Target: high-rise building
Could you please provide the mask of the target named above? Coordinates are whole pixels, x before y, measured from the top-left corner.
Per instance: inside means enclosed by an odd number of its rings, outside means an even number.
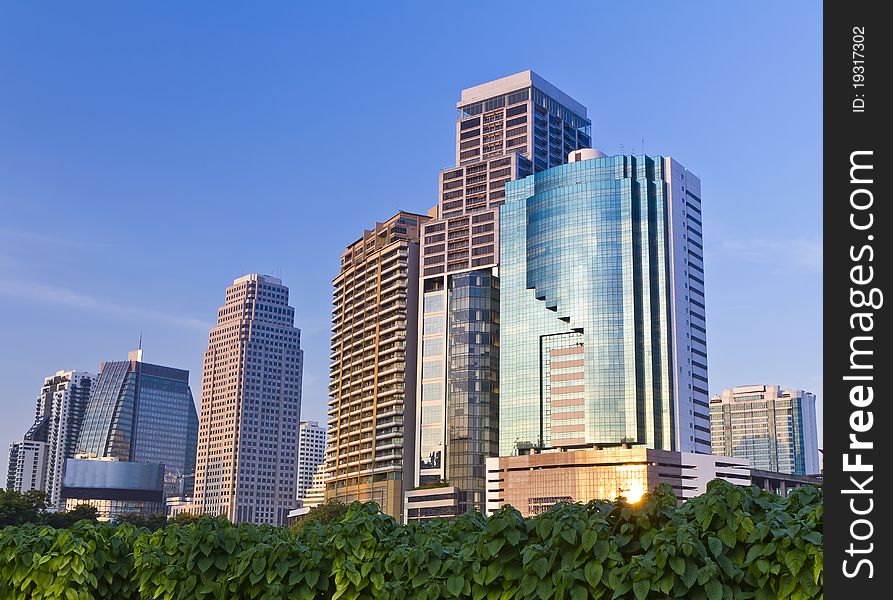
[[[218,309],[217,325],[210,331],[208,348],[204,356],[194,503],[196,510],[206,514],[223,515],[233,522],[284,524],[289,511],[296,504],[296,491],[303,357],[300,345],[300,330],[294,326],[294,310],[289,304],[289,289],[277,278],[254,273],[236,279],[226,292],[224,305]]]
[[[305,497],[307,492],[313,483],[313,477],[318,465],[325,462],[326,429],[315,421],[301,421],[300,426],[298,447],[297,484],[297,500],[302,501]]]
[[[423,489],[409,494],[443,498],[442,506],[431,506],[428,500],[421,512],[412,507],[408,519],[423,516],[448,516],[474,509],[485,509],[485,458],[498,453],[500,348],[499,207],[505,200],[506,183],[565,162],[568,152],[591,144],[590,126],[585,107],[531,71],[526,71],[464,90],[457,105],[456,138],[456,166],[440,172],[438,204],[432,211],[436,218],[425,224],[422,237],[421,323],[416,450],[417,471],[415,486]]]
[[[113,458],[120,461],[157,463],[165,466],[165,491],[167,495],[190,495],[195,462],[198,423],[192,393],[188,382],[189,371],[142,362],[142,349],[128,353],[128,361],[102,362],[99,375],[93,385],[77,447],[78,454],[94,458]]]
[[[35,423],[23,441],[16,443],[18,448],[27,449],[31,454],[31,458],[18,464],[18,457],[10,459],[10,468],[24,468],[26,464],[31,465],[29,474],[11,470],[13,481],[17,478],[21,481],[28,480],[31,489],[44,490],[47,494],[47,504],[50,510],[61,510],[65,508],[59,499],[66,459],[74,457],[81,428],[95,375],[76,371],[60,371],[45,378],[36,402]],[[44,455],[37,464],[33,459],[38,453]],[[34,439],[35,433],[40,439]]]
[[[714,453],[748,459],[754,469],[799,475],[814,475],[820,473],[815,404],[816,398],[812,393],[796,389],[782,389],[776,385],[752,385],[726,389],[711,399],[710,407],[712,447]]]
[[[367,231],[342,254],[339,274],[334,278],[327,446],[326,455],[326,498],[344,501],[376,501],[385,513],[401,519],[404,485],[412,483],[416,363],[419,256],[419,233],[428,216],[400,212]]]
[[[64,509],[60,496],[66,460],[75,456],[77,445],[92,387],[96,378],[95,374],[76,371],[60,371],[45,379],[38,402],[49,408],[48,454],[47,463],[46,489],[48,506],[55,511]]]
[[[48,448],[49,416],[38,416],[33,424],[26,433],[22,441],[12,443],[10,447],[10,458],[8,475],[7,488],[20,492],[25,492],[35,490],[43,491],[45,489]]]
[[[572,151],[569,162],[509,184],[500,217],[501,353],[500,456],[524,454],[534,449],[634,445],[655,449],[710,454],[710,443],[700,185],[699,179],[672,158],[624,155],[608,157],[597,150]]]

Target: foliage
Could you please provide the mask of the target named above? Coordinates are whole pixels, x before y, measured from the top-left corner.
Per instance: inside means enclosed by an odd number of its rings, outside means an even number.
[[[51,527],[59,529],[70,527],[80,520],[85,520],[97,522],[98,510],[93,506],[85,504],[75,506],[71,511],[49,512],[44,514],[41,522],[43,522]]]
[[[83,521],[64,531],[29,524],[0,530],[0,598],[128,599],[331,599],[380,598],[436,600],[441,598],[557,600],[679,598],[710,599],[821,598],[823,579],[823,514],[821,490],[809,487],[799,488],[785,499],[755,488],[740,488],[724,482],[712,482],[707,493],[678,507],[670,489],[664,486],[635,505],[602,501],[583,504],[559,504],[536,518],[526,519],[509,506],[488,518],[474,512],[452,520],[400,525],[370,504],[353,503],[344,517],[328,521],[309,520],[299,529],[229,524],[225,519],[206,517],[185,525],[174,524],[152,532],[125,523],[117,526]]]
[[[97,518],[97,510],[93,507],[86,505],[79,505],[70,511],[51,512],[47,510],[47,497],[45,492],[35,490],[24,492],[19,492],[12,490],[0,490],[0,527],[15,525],[21,525],[25,523],[45,524],[55,528],[64,528],[69,527],[80,520],[85,519],[95,522]]]
[[[37,522],[47,507],[46,498],[46,493],[42,491],[30,491],[22,493],[12,490],[1,489],[0,494],[0,527]]]
[[[329,500],[321,504],[310,509],[307,514],[297,520],[292,526],[292,530],[296,532],[313,523],[318,523],[322,525],[327,525],[343,518],[348,512],[348,505],[338,500]]]
[[[115,519],[115,523],[128,523],[139,528],[148,528],[151,532],[167,525],[168,523],[167,517],[163,514],[144,515],[134,512],[119,515]]]

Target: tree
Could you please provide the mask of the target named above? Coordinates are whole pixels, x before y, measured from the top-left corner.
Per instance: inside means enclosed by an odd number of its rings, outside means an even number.
[[[93,522],[97,522],[98,513],[97,509],[93,506],[85,504],[79,504],[69,511],[59,512],[54,513],[50,512],[45,513],[44,520],[46,524],[58,529],[70,527],[75,523],[81,520],[88,520]]]
[[[176,515],[168,519],[168,524],[175,524],[184,525],[196,522],[200,520],[201,516],[197,514],[186,512],[181,512]]]
[[[143,527],[153,531],[165,526],[167,523],[167,517],[163,514],[143,515],[139,513],[127,513],[117,516],[114,520],[115,523],[130,523],[137,527]]]
[[[0,490],[0,527],[22,524],[28,522],[37,523],[46,509],[46,492],[33,490],[22,493],[12,490]]]
[[[348,513],[348,505],[338,500],[330,500],[310,509],[308,513],[291,526],[292,530],[296,532],[312,523],[319,523],[323,525],[340,520]]]

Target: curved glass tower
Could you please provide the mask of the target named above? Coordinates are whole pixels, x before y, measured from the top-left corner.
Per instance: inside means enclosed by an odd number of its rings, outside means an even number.
[[[670,158],[642,156],[604,156],[579,160],[537,173],[506,186],[506,202],[500,211],[501,343],[500,390],[500,456],[524,453],[534,448],[640,444],[659,449],[710,453],[699,179]],[[589,150],[588,157],[602,154]]]
[[[196,458],[198,419],[188,379],[189,371],[142,362],[142,350],[130,353],[127,361],[107,362],[103,363],[86,408],[84,420],[78,444],[78,453],[100,458],[109,457],[123,461],[159,463],[165,465],[165,491],[167,495],[191,495]]]

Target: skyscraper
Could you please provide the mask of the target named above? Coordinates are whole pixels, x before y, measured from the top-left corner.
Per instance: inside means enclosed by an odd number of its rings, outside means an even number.
[[[564,162],[568,152],[591,144],[590,126],[585,107],[531,71],[526,71],[464,90],[457,105],[456,138],[456,166],[440,172],[436,218],[425,224],[422,237],[421,334],[419,369],[416,460],[418,464],[416,486],[429,487],[444,483],[440,488],[410,493],[407,497],[407,518],[454,515],[475,508],[484,510],[486,478],[485,457],[498,455],[500,286],[498,270],[499,258],[499,207],[505,200],[506,183]],[[443,499],[441,506],[431,506],[432,495]]]
[[[401,519],[404,487],[412,483],[416,363],[419,256],[419,233],[428,216],[401,212],[368,230],[342,253],[340,271],[333,281],[333,296],[328,435],[326,455],[326,498],[350,502],[356,500],[377,502],[385,513]]]
[[[204,356],[197,464],[195,482],[195,507],[203,513],[226,516],[232,522],[284,524],[289,511],[296,504],[297,456],[301,403],[303,355],[300,345],[300,330],[294,326],[294,310],[288,303],[289,289],[277,278],[254,273],[236,279],[226,292],[224,305],[218,309],[217,325],[210,331],[208,348]]]
[[[96,376],[89,373],[74,371],[61,371],[45,378],[36,402],[35,423],[23,441],[28,443],[16,443],[18,448],[26,449],[33,454],[29,460],[22,458],[22,463],[18,465],[18,457],[10,457],[10,466],[22,470],[27,463],[31,472],[27,477],[23,471],[12,475],[13,479],[34,481],[31,488],[46,491],[48,507],[52,510],[61,510],[60,494],[66,459],[74,457],[92,385]],[[38,462],[42,465],[38,470],[38,464],[34,462],[35,453],[42,453],[46,456]],[[44,450],[38,451],[38,444],[46,444]],[[36,477],[38,471],[42,474]]]
[[[92,387],[96,378],[95,374],[76,371],[60,371],[46,378],[42,387],[39,402],[51,406],[48,436],[48,451],[46,485],[48,505],[53,510],[63,510],[60,496],[66,460],[74,457]]]
[[[523,454],[535,449],[632,444],[662,450],[710,453],[710,445],[700,185],[699,179],[672,158],[624,155],[608,157],[594,149],[571,152],[571,163],[552,168],[508,185],[506,203],[500,210],[501,298],[500,456]]]
[[[99,375],[91,391],[78,444],[78,454],[99,458],[114,458],[121,461],[158,463],[165,465],[165,490],[167,495],[180,495],[182,485],[187,496],[191,490],[191,479],[194,471],[198,423],[192,394],[188,382],[189,372],[184,370],[142,362],[142,349],[128,353],[128,361],[102,362]]]
[[[326,429],[315,421],[301,421],[299,435],[297,477],[297,499],[302,501],[313,483],[313,477],[317,470],[317,466],[325,462]]]
[[[726,389],[711,399],[710,406],[712,449],[715,454],[748,459],[754,469],[799,475],[812,475],[820,472],[814,394],[799,389],[782,389],[776,385],[752,385]]]

